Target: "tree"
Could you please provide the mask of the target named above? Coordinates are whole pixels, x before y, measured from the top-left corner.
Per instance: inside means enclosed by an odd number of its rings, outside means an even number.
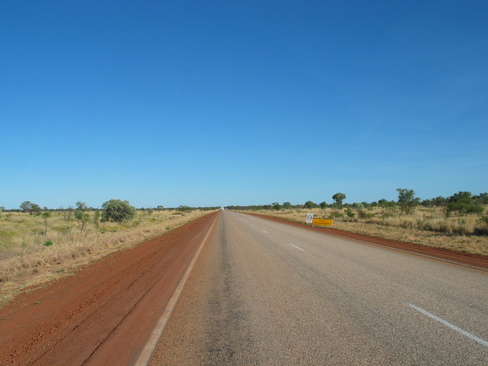
[[[88,210],[88,208],[86,204],[86,203],[79,201],[77,203],[76,201],[77,210],[84,211]]]
[[[281,210],[282,206],[277,202],[273,202],[275,203],[272,203],[273,209],[277,210],[277,211]]]
[[[41,214],[42,212],[42,210],[40,206],[36,204],[34,204],[33,203],[32,208],[31,214],[33,214],[37,216]]]
[[[46,237],[47,235],[47,228],[48,228],[47,224],[47,220],[50,216],[51,218],[51,212],[47,211],[46,211],[42,213],[42,218],[44,219],[45,223],[45,231],[44,233]]]
[[[284,209],[291,209],[292,207],[291,203],[289,202],[284,202],[282,205]]]
[[[433,199],[433,201],[435,206],[445,206],[447,202],[446,198],[442,197],[443,196],[439,196]]]
[[[479,195],[474,197],[476,199],[474,200],[479,200],[479,203],[482,204],[488,204],[488,192],[483,192],[485,193],[480,193]]]
[[[346,198],[346,195],[342,193],[339,192],[335,194],[332,197],[333,200],[336,201],[337,206],[340,208],[342,207],[343,200]]]
[[[304,208],[311,209],[316,207],[317,206],[314,202],[310,201],[308,201],[304,204]]]
[[[25,201],[21,203],[19,207],[24,213],[28,213],[30,214],[32,210],[33,204],[33,203],[29,201]]]
[[[112,199],[102,204],[103,213],[102,211],[102,221],[111,221],[120,222],[127,221],[131,220],[135,218],[137,214],[136,208],[130,205],[129,201],[124,201],[117,199]]]
[[[319,204],[321,209],[326,209],[327,207],[327,203],[324,201]]]
[[[473,202],[472,193],[467,191],[458,191],[460,192],[454,194],[451,196],[447,198],[447,202],[449,203],[461,201],[467,203],[471,203]]]
[[[75,203],[77,207],[74,211],[74,217],[77,221],[81,232],[85,229],[87,224],[89,221],[89,214],[85,212],[88,208],[84,202],[79,201]]]
[[[406,214],[409,214],[413,212],[415,206],[417,206],[420,202],[420,198],[415,197],[415,193],[414,190],[405,189],[397,188],[398,194],[398,203],[400,206],[400,210]]]

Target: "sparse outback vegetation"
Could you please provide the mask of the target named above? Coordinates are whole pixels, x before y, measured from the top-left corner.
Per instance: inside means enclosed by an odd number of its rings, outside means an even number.
[[[304,222],[306,213],[310,212],[314,213],[316,218],[334,218],[334,228],[347,231],[389,239],[454,250],[463,252],[488,256],[488,193],[481,193],[473,196],[471,192],[461,191],[446,198],[440,196],[435,198],[422,200],[416,196],[414,190],[403,188],[398,188],[398,201],[381,199],[376,202],[344,204],[343,200],[347,197],[344,193],[336,193],[331,197],[336,203],[328,205],[324,202],[317,204],[311,201],[296,205],[292,205],[288,202],[282,205],[275,203],[271,205],[229,206],[229,209],[285,218],[293,221]]]
[[[475,254],[488,255],[488,217],[474,214],[457,213],[446,216],[446,207],[418,207],[410,214],[403,214],[398,206],[387,205],[383,207],[377,207],[355,210],[351,208],[340,209],[334,208],[320,209],[316,208],[312,209],[302,208],[277,211],[271,210],[247,211],[255,213],[284,218],[298,222],[305,222],[306,213],[312,212],[316,218],[334,218],[333,228],[367,235],[437,247]]]
[[[11,297],[21,289],[34,284],[39,284],[67,274],[77,267],[114,251],[133,246],[143,241],[172,229],[211,212],[202,210],[188,210],[184,212],[171,210],[140,210],[137,214],[137,218],[131,221],[100,221],[100,211],[90,209],[82,202],[78,202],[73,216],[73,209],[50,211],[44,215],[34,215],[32,211],[20,212],[2,212],[0,219],[0,304]]]

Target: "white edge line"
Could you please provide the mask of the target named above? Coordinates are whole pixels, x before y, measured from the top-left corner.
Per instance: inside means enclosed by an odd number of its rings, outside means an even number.
[[[488,342],[462,329],[436,316],[419,307],[407,302],[405,302],[405,304],[425,315],[452,329],[460,333],[473,340],[486,347],[488,347]]]
[[[144,366],[148,365],[155,349],[160,339],[173,310],[180,296],[186,282],[193,268],[204,245],[217,219],[216,218],[203,240],[183,276],[177,288],[171,297],[168,303],[144,347],[133,365],[136,366]]]
[[[293,244],[290,243],[288,244],[300,250],[305,251],[305,250]]]

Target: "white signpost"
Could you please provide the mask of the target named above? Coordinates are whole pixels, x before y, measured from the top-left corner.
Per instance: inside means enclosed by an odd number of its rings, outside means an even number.
[[[307,213],[306,220],[306,224],[312,224],[313,220],[313,218],[314,214],[312,213]]]

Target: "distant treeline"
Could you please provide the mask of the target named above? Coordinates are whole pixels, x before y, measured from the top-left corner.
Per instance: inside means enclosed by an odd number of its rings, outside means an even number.
[[[381,199],[377,201],[356,203],[343,203],[346,195],[340,192],[333,195],[332,198],[334,202],[330,203],[323,202],[317,203],[312,201],[308,201],[302,204],[292,204],[289,202],[254,205],[234,205],[226,206],[225,209],[236,210],[249,210],[253,211],[266,210],[306,209],[321,208],[321,209],[332,208],[342,208],[359,209],[357,210],[379,207],[385,208],[398,207],[405,213],[409,213],[412,208],[416,206],[431,207],[444,207],[451,211],[463,211],[467,213],[474,213],[478,214],[483,212],[483,205],[488,205],[488,192],[482,193],[475,195],[467,191],[460,191],[448,197],[439,196],[435,198],[427,199],[421,199],[415,196],[415,192],[412,190],[398,188],[398,200],[391,200]]]
[[[19,209],[5,209],[4,207],[0,207],[0,212],[21,212],[33,214],[40,214],[43,212],[58,212],[75,211],[76,207],[72,206],[55,208],[42,207],[42,208],[38,205],[29,201],[25,201],[20,204]],[[200,210],[204,211],[217,210],[221,208],[221,206],[203,207],[193,207],[185,205],[181,205],[177,207],[165,207],[160,205],[155,207],[146,207],[137,208],[138,211],[152,212],[157,211],[173,211],[190,212],[194,210]],[[87,211],[101,211],[104,209],[102,208],[85,207]]]

